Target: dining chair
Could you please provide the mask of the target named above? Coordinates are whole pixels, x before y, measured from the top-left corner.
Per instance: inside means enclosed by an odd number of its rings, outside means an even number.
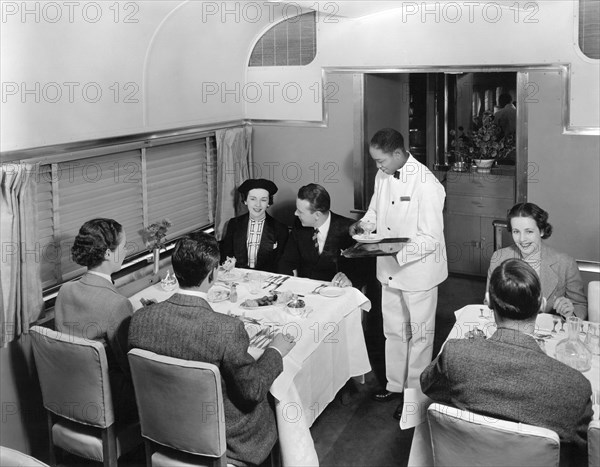
[[[209,465],[223,467],[227,466],[226,451],[225,418],[219,368],[212,364],[175,358],[161,355],[134,347],[128,354],[140,417],[141,429],[146,448],[146,459],[148,467],[183,465]]]
[[[597,467],[600,463],[600,420],[594,420],[589,424],[588,431],[588,463],[589,467]]]
[[[101,342],[77,337],[67,333],[63,333],[39,326],[32,326],[31,331],[34,357],[41,388],[43,404],[47,412],[51,465],[56,465],[56,456],[55,447],[80,457],[100,462],[105,466],[116,467],[118,458],[141,444],[139,422],[116,423],[110,386],[108,366],[105,348]]]
[[[48,467],[47,464],[33,457],[21,452],[4,446],[0,446],[0,465],[4,467]]]
[[[552,430],[540,427],[497,419],[489,416],[485,416],[437,403],[429,406],[427,413],[431,439],[434,463],[435,467],[456,466],[496,466],[501,465],[558,467],[560,459],[560,443],[558,435]]]

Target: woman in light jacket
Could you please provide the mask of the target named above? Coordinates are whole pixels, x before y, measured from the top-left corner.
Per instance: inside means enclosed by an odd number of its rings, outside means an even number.
[[[55,306],[55,327],[57,331],[86,339],[100,341],[105,345],[109,371],[111,390],[115,404],[115,417],[119,420],[133,421],[137,418],[136,405],[127,357],[127,333],[133,310],[132,304],[126,297],[120,294],[112,282],[111,275],[120,270],[126,254],[126,235],[121,225],[116,220],[99,218],[86,222],[80,229],[71,249],[72,259],[78,264],[87,267],[87,272],[78,280],[64,283],[59,291]]]
[[[545,245],[542,240],[549,238],[552,232],[552,226],[548,222],[548,213],[534,203],[521,203],[512,207],[507,216],[508,230],[512,235],[514,245],[496,251],[492,256],[488,273],[488,286],[491,275],[495,268],[505,260],[511,258],[519,258],[528,263],[536,272],[540,279],[542,287],[542,293],[547,302],[544,312],[549,313],[557,313],[565,317],[574,314],[582,319],[587,319],[587,301],[581,277],[576,263],[574,259]]]

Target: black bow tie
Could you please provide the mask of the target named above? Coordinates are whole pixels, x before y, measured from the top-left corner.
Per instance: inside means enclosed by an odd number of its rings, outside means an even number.
[[[394,172],[393,176],[395,179],[399,179],[400,177],[400,173],[401,172],[398,171]]]

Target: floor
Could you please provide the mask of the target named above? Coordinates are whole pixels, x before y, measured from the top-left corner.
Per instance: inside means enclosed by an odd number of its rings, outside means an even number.
[[[362,467],[369,466],[384,467],[388,466],[401,467],[407,466],[413,430],[400,430],[398,423],[392,416],[396,405],[394,402],[382,403],[371,401],[370,396],[372,392],[381,388],[385,381],[383,356],[384,346],[381,315],[378,305],[375,301],[373,309],[365,315],[364,325],[366,341],[373,370],[366,376],[364,385],[350,380],[312,426],[311,430],[321,467]],[[482,303],[485,287],[485,279],[452,276],[439,287],[439,295],[434,346],[434,355],[436,355],[454,323],[454,311],[467,304]],[[141,449],[119,460],[120,467],[140,467],[144,465],[144,453]],[[61,464],[65,466],[102,465],[94,463],[83,464],[79,458],[66,456]]]
[[[402,467],[407,466],[413,430],[401,430],[392,415],[397,404],[393,401],[385,403],[374,402],[369,398],[372,392],[381,388],[385,380],[383,354],[384,343],[381,327],[381,315],[375,309],[367,315],[365,323],[365,333],[373,370],[368,374],[364,385],[350,380],[312,426],[311,430],[321,467],[348,466]],[[485,290],[485,279],[475,279],[466,277],[452,276],[439,287],[434,348],[435,356],[455,323],[454,312],[465,305],[482,302]]]

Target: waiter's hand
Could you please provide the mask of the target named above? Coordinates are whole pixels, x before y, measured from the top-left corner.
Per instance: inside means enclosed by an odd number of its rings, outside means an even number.
[[[361,222],[360,220],[350,225],[349,230],[349,235],[352,236],[359,234],[361,234],[364,232],[361,226],[360,227]]]
[[[566,318],[574,314],[574,308],[573,304],[570,299],[564,297],[560,297],[555,300],[554,304],[554,308],[556,312]]]
[[[342,287],[352,287],[352,283],[348,277],[343,273],[342,272],[338,272],[334,277],[331,282],[333,286]]]

